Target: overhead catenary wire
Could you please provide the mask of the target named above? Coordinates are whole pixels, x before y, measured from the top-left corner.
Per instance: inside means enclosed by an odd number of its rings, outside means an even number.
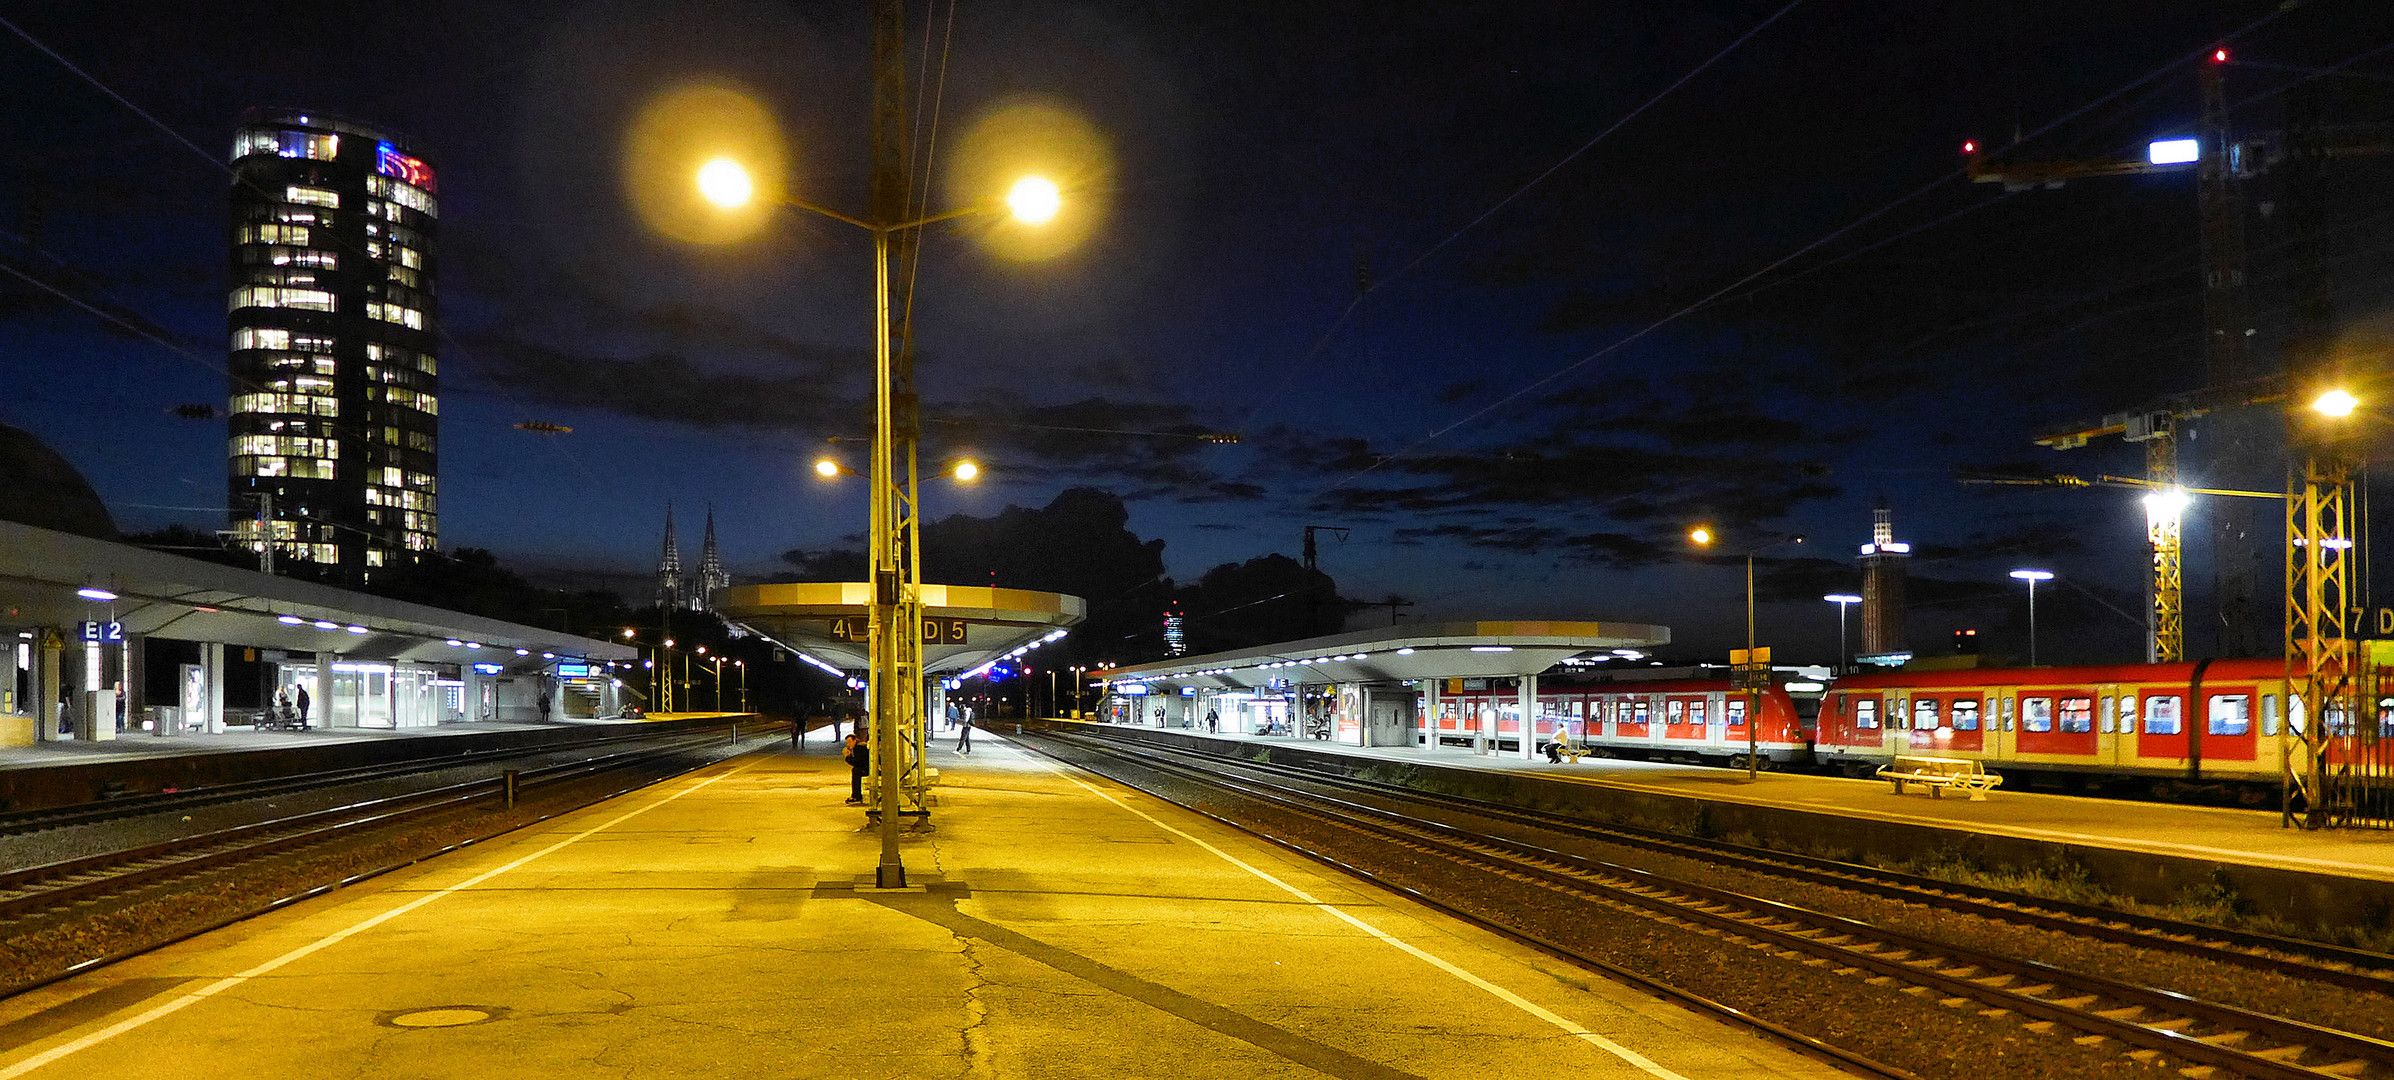
[[[1537,390],[1578,371],[1688,317],[1789,264],[1968,174],[1967,167],[1954,169],[1809,242],[1734,281],[1582,357],[1533,380],[1425,436],[1316,492],[1315,499],[1329,494]],[[2026,135],[2022,143],[2049,132],[2151,82],[2188,63],[2207,60],[2214,46],[2208,46],[2175,58],[2123,86],[2059,116]],[[2291,0],[2218,40],[2235,41],[2305,5],[2307,0]]]
[[[1804,0],[1791,1],[1606,127],[1541,172],[1387,276],[1375,280],[1357,292],[1313,345],[1285,370],[1279,385],[1257,402],[1238,427],[1243,435],[1265,408],[1284,394],[1295,374],[1319,356],[1372,294],[1403,278],[1462,237],[1491,218],[1726,57],[1802,4]]]

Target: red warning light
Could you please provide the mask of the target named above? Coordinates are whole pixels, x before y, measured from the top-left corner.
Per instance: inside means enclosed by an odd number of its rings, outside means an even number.
[[[1965,154],[1974,154],[1978,152],[1978,147],[1975,140],[1966,140],[1961,147],[1961,152]]]
[[[2229,51],[2223,47],[2215,50],[2211,55],[2211,59],[2213,63],[2222,64],[2229,62]]]

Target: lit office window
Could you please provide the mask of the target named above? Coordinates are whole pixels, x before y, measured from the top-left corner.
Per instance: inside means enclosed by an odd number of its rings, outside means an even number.
[[[390,200],[398,204],[437,218],[437,204],[435,196],[417,187],[387,176],[374,175],[367,178],[367,188],[370,193]]]
[[[372,318],[405,326],[412,329],[424,329],[424,314],[420,310],[399,304],[380,302],[368,302],[367,313]]]
[[[338,208],[340,204],[339,194],[331,190],[289,184],[286,189],[285,200],[292,203],[331,208]]]
[[[291,348],[292,340],[290,331],[285,329],[263,328],[239,328],[232,332],[231,348],[236,351],[257,349],[284,350]]]
[[[293,308],[326,311],[335,311],[335,298],[330,292],[312,289],[263,286],[250,286],[234,290],[230,304],[230,309],[253,308]]]
[[[237,242],[244,244],[273,244],[306,246],[311,243],[311,229],[303,225],[283,224],[252,224],[241,226],[237,234]]]

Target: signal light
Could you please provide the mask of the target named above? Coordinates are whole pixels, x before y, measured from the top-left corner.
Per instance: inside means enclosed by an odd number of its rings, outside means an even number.
[[[1965,154],[1974,154],[1978,152],[1978,146],[1975,140],[1966,140],[1961,147],[1961,152]]]
[[[2224,48],[2217,48],[2211,55],[2211,61],[2216,64],[2224,64],[2228,62],[2230,55],[2228,50]]]

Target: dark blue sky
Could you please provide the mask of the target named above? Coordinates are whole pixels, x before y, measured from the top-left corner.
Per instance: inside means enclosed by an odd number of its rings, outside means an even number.
[[[1062,262],[1015,267],[946,229],[926,241],[917,332],[932,456],[979,454],[992,482],[926,493],[933,516],[1041,504],[1073,483],[1119,492],[1178,577],[1273,551],[1294,555],[1304,523],[1352,526],[1322,559],[1350,597],[1409,596],[1416,615],[1610,618],[1665,622],[1708,649],[1738,626],[1736,572],[1679,557],[1688,523],[1808,533],[1815,562],[1766,566],[1764,633],[1826,655],[1851,557],[1881,496],[1926,555],[1915,629],[1922,648],[1955,623],[2015,633],[2021,613],[2002,572],[2036,561],[2134,611],[2142,524],[2131,493],[1965,487],[1957,469],[2135,473],[2141,460],[2117,445],[2062,456],[2027,445],[2033,430],[2199,381],[2194,195],[2184,173],[2012,193],[1958,179],[1957,143],[2035,131],[2020,157],[2117,154],[2193,124],[2195,51],[2248,23],[2228,79],[2241,127],[2277,128],[2298,70],[2353,63],[2322,84],[2331,119],[2386,120],[2394,33],[2366,0],[2222,3],[1935,5],[1808,0],[1541,182],[1536,177],[1786,6],[1782,0],[1651,6],[1201,3],[1084,6],[1022,1],[958,7],[940,110],[949,138],[994,104],[1032,94],[1078,107],[1110,140],[1116,164],[1095,239]],[[668,498],[683,512],[685,552],[710,502],[737,575],[772,577],[784,549],[836,546],[862,520],[862,489],[816,484],[805,468],[827,437],[864,435],[870,268],[862,237],[792,217],[743,247],[695,250],[653,237],[627,208],[618,160],[631,114],[656,91],[696,77],[731,78],[756,90],[792,136],[793,186],[818,202],[863,205],[868,4],[255,4],[8,5],[5,17],[220,160],[243,106],[303,104],[420,136],[442,167],[442,539],[538,572],[645,575]],[[156,327],[198,358],[139,340],[16,282],[0,279],[0,420],[37,432],[89,475],[124,528],[220,520],[223,424],[175,419],[174,404],[222,401],[225,174],[17,37],[0,34],[0,258]],[[2389,165],[2340,167],[2330,221],[2340,331],[2359,348],[2387,336]],[[2135,623],[2059,585],[2039,597],[2049,651],[2124,658],[2138,649]],[[2286,330],[2284,252],[2264,176],[2252,185],[2256,341],[2270,357]],[[1605,350],[1851,223],[1883,214],[1615,351]],[[1187,439],[1189,431],[1238,431],[1236,447]],[[572,425],[568,436],[518,431],[526,419]]]

